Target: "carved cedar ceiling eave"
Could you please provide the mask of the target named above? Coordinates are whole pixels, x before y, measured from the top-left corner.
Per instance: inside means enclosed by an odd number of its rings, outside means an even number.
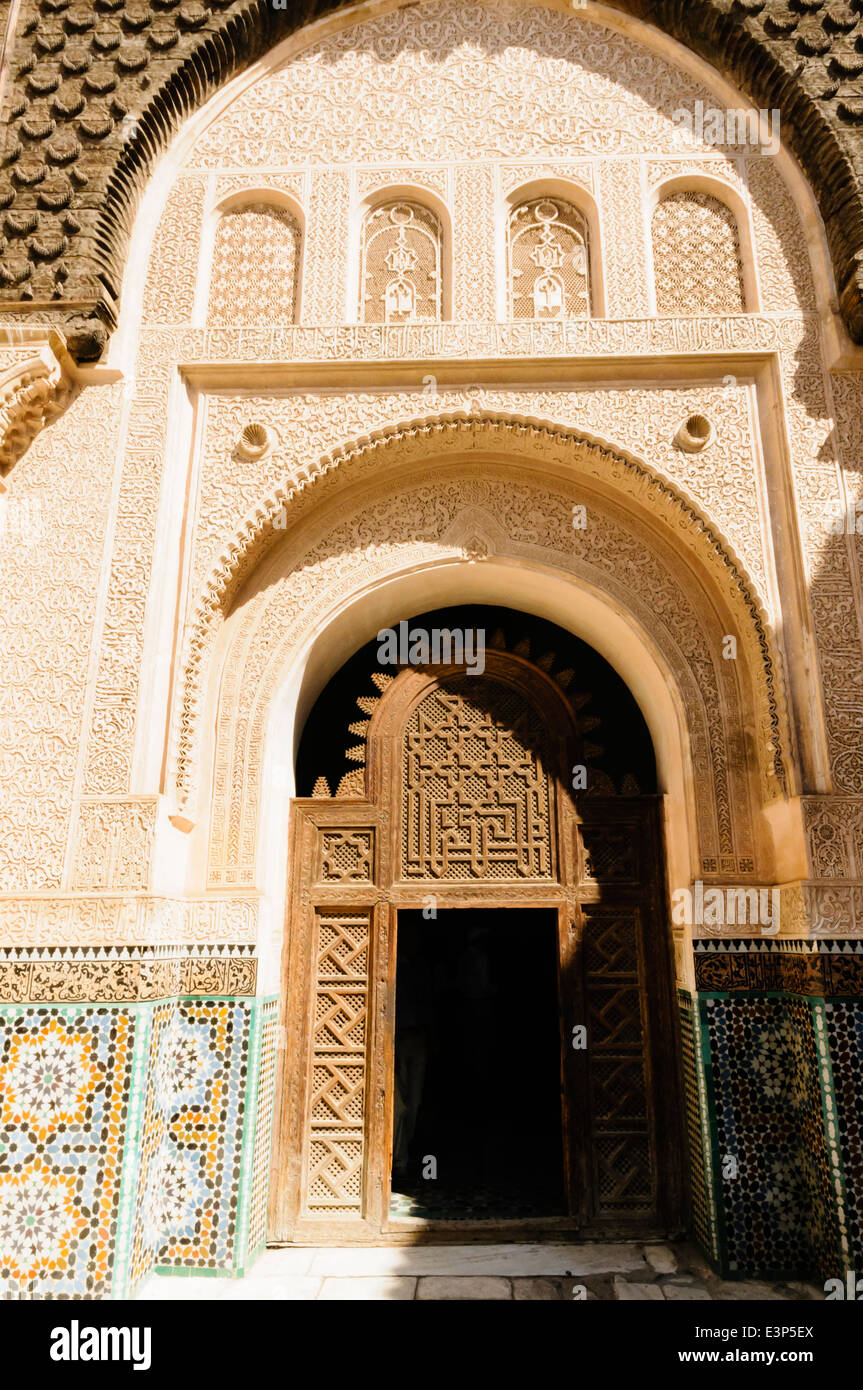
[[[8,126],[0,184],[3,244],[0,262],[0,307],[34,312],[63,328],[73,354],[80,361],[98,359],[115,322],[131,226],[149,171],[183,121],[227,81],[301,26],[347,7],[349,0],[288,0],[284,10],[267,0],[22,0],[11,48],[11,82],[2,113]],[[863,342],[863,202],[859,174],[863,161],[863,51],[863,6],[856,0],[685,0],[609,0],[613,7],[657,26],[702,56],[760,107],[780,109],[783,138],[801,164],[815,192],[826,227],[844,319],[854,341]]]

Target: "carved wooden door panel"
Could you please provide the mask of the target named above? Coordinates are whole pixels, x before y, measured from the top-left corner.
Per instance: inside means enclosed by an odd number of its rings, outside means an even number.
[[[375,969],[383,951],[383,972],[387,980],[385,911],[381,913],[375,879],[379,827],[373,807],[298,799],[294,806],[292,873],[299,890],[294,893],[287,943],[286,1027],[280,1131],[284,1137],[270,1218],[271,1240],[299,1239],[308,1224],[312,1231],[324,1219],[331,1235],[344,1226],[349,1234],[371,1217],[364,1189],[369,1145],[376,1138],[368,1092],[369,1061],[374,1051],[374,1011],[370,1006]]]
[[[580,1080],[581,1101],[587,1108],[584,1192],[579,1207],[586,1223],[674,1226],[679,1220],[680,1132],[675,1097],[674,1022],[670,949],[663,919],[662,845],[658,797],[585,800],[578,809],[579,889],[582,923],[572,980],[571,1008],[581,1014],[588,1033]]]
[[[401,876],[406,882],[451,883],[553,879],[554,788],[546,731],[538,725],[537,712],[523,692],[495,679],[464,676],[451,679],[426,695],[410,714],[404,729],[401,760]]]

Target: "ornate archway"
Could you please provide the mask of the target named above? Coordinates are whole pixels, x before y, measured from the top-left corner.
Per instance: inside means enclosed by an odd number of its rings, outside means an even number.
[[[640,794],[630,779],[623,795],[601,774],[592,779],[579,698],[567,695],[570,672],[553,674],[514,652],[489,650],[481,675],[460,664],[404,668],[396,678],[374,677],[382,695],[358,703],[371,717],[351,726],[365,744],[365,768],[349,775],[335,798],[324,788],[293,803],[291,865],[282,997],[285,1032],[269,1240],[343,1241],[403,1235],[389,1208],[393,1105],[395,974],[399,911],[540,908],[556,914],[561,1107],[567,1216],[550,1224],[582,1230],[676,1230],[681,1222],[681,1128],[659,798]],[[588,769],[586,792],[571,792],[576,767]]]

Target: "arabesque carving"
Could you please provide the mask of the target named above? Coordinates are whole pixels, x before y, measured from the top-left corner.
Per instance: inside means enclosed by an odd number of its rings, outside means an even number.
[[[656,521],[661,515],[670,532],[707,566],[724,600],[740,612],[739,625],[760,693],[762,795],[771,800],[783,785],[783,698],[767,623],[743,568],[709,524],[666,483],[653,478],[645,467],[573,432],[532,421],[489,418],[474,420],[446,417],[403,429],[394,428],[323,459],[291,491],[295,500],[310,488],[316,472],[319,478],[339,468],[360,476],[371,467],[380,474],[387,449],[401,466],[427,464],[436,455],[451,456],[479,450],[499,452],[511,458],[517,452],[533,463],[555,460],[595,485],[598,481],[639,509],[646,507]],[[209,656],[217,625],[247,574],[283,536],[293,517],[291,492],[281,490],[262,501],[214,570],[193,612],[185,654],[182,703],[176,711],[176,782],[180,807],[189,805],[193,797],[199,717]],[[536,495],[536,519],[527,533],[534,545],[548,544],[553,554],[570,552],[575,534],[569,517],[563,528],[564,543],[554,537],[554,505]],[[602,545],[596,525],[585,533],[598,557],[613,568],[620,563],[620,541],[607,539],[608,553],[599,557]],[[396,537],[421,536],[429,524],[403,517]],[[494,514],[499,522],[508,509],[504,507]]]

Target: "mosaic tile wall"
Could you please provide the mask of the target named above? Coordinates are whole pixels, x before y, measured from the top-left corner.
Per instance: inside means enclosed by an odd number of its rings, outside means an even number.
[[[844,1187],[848,1248],[848,1266],[859,1274],[863,1273],[863,1000],[834,998],[825,1004],[825,1025],[827,1033],[836,1106],[840,1155]]]
[[[243,1001],[179,1003],[152,1057],[153,1073],[147,1090],[154,1093],[163,1131],[147,1180],[142,1184],[140,1224],[144,1240],[155,1250],[155,1267],[173,1265],[193,1269],[233,1270],[243,1147],[251,1011]]]
[[[135,1009],[56,1006],[35,1009],[9,1008],[3,1011],[0,1059],[0,1293],[13,1296],[101,1298],[110,1295],[118,1234],[124,1220],[123,1161],[129,1145],[130,1105],[135,1083],[136,1041],[142,1021]]]
[[[758,940],[696,941],[695,960],[702,1039],[700,1062],[717,1178],[715,1213],[721,1246],[718,1266],[728,1275],[835,1277],[862,1266],[861,1211],[863,1204],[863,1002],[863,943],[857,940]],[[695,1213],[698,1238],[710,1253]],[[693,1207],[697,1207],[697,1177],[693,1186]]]
[[[701,1057],[701,1028],[696,998],[682,988],[678,993],[679,1003],[685,1115],[687,1139],[687,1169],[689,1176],[689,1214],[693,1235],[706,1256],[715,1264],[719,1258],[719,1238],[714,1188],[713,1157],[709,1128],[707,1091]]]
[[[0,1010],[0,1296],[67,1298],[126,1297],[151,1269],[238,1274],[264,1242],[277,1025],[275,1002],[252,999],[188,999],[119,1007],[59,1006]]]
[[[711,1097],[720,1175],[723,1224],[723,1264],[730,1276],[745,1274],[788,1276],[807,1274],[836,1275],[840,1256],[838,1218],[830,1187],[830,1172],[811,1001],[786,996],[744,997],[709,997],[701,999],[701,1017],[709,1038]]]

